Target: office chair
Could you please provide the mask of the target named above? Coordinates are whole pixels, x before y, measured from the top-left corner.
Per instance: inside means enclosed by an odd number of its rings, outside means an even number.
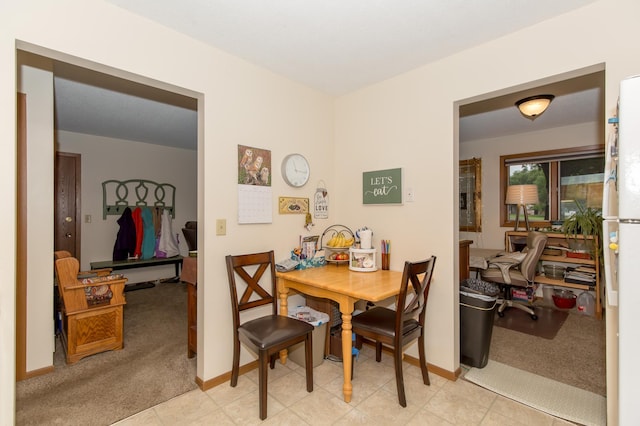
[[[401,406],[406,407],[406,401],[403,377],[402,361],[403,347],[418,338],[419,361],[424,385],[430,385],[426,363],[425,350],[424,327],[426,308],[432,275],[436,257],[432,255],[430,259],[414,263],[405,262],[404,269],[395,311],[384,307],[376,306],[352,318],[352,331],[359,338],[363,337],[376,342],[376,361],[381,362],[382,343],[392,347],[394,354],[394,360],[398,398]]]
[[[312,334],[314,326],[306,322],[277,314],[277,300],[274,251],[269,252],[232,256],[226,256],[227,269],[232,303],[234,347],[232,371],[230,385],[235,388],[238,380],[241,342],[259,355],[259,419],[264,420],[267,416],[267,363],[273,369],[275,365],[275,360],[280,351],[300,342],[305,342],[305,355],[306,387],[308,392],[313,392]],[[240,312],[265,305],[272,305],[272,314],[240,323]],[[240,288],[245,287],[239,299],[236,277],[239,277]],[[270,288],[264,287],[259,283],[264,274],[264,284],[269,284]]]
[[[488,268],[482,271],[481,275],[483,280],[500,284],[503,289],[504,297],[498,309],[498,315],[502,317],[506,309],[510,307],[514,307],[528,313],[534,321],[539,319],[532,307],[528,304],[522,303],[512,300],[512,287],[519,287],[527,288],[533,286],[537,264],[546,245],[547,237],[544,233],[532,231],[527,234],[527,247],[521,252],[511,253],[491,259]]]

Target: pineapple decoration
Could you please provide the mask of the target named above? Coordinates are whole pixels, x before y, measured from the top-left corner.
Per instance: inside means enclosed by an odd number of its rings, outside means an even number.
[[[304,224],[305,229],[310,232],[312,228],[315,224],[313,223],[312,218],[310,213],[306,213],[305,220],[305,226]]]

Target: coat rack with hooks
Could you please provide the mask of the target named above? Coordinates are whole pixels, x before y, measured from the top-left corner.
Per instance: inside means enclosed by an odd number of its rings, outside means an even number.
[[[112,179],[102,182],[103,194],[103,220],[109,215],[121,215],[127,207],[132,207],[145,206],[155,208],[161,208],[169,210],[172,218],[175,218],[175,193],[176,189],[174,185],[167,183],[157,183],[153,181],[142,179],[132,179],[121,181]]]

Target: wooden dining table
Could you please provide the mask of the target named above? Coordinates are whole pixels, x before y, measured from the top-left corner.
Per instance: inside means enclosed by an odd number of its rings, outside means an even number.
[[[386,270],[379,270],[371,272],[361,272],[351,271],[346,264],[329,264],[327,266],[287,272],[277,272],[277,284],[280,301],[280,315],[288,315],[288,298],[290,289],[309,295],[329,299],[338,303],[342,318],[342,352],[344,379],[343,387],[344,401],[350,403],[352,395],[351,370],[352,362],[352,314],[354,310],[354,304],[359,300],[378,302],[398,294],[400,289],[402,272]],[[285,364],[287,357],[286,350],[280,353],[281,362]]]

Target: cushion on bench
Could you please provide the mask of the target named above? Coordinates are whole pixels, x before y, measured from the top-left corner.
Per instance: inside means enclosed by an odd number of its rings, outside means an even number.
[[[109,284],[97,285],[94,284],[107,283],[111,281],[120,280],[125,276],[122,274],[113,274],[113,275],[89,277],[81,279],[80,282],[85,285],[85,295],[88,305],[95,305],[107,302],[113,297],[113,293],[110,288]]]

